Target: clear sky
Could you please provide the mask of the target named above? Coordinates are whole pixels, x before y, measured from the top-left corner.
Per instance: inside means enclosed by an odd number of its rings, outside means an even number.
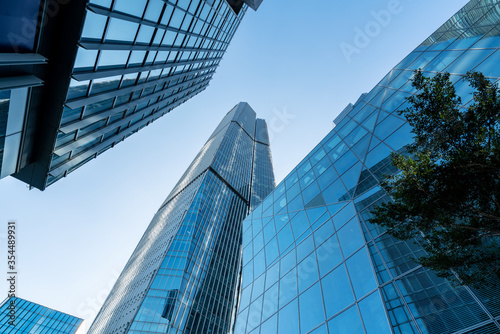
[[[224,115],[239,101],[248,102],[260,117],[267,120],[271,133],[271,146],[277,183],[281,181],[297,163],[332,129],[332,120],[349,102],[355,102],[361,93],[367,92],[394,66],[468,1],[464,0],[338,0],[334,1],[264,0],[258,12],[248,11],[209,87],[202,93],[50,187],[46,191],[28,190],[26,185],[10,177],[0,180],[0,253],[4,252],[2,268],[6,271],[6,223],[11,218],[18,222],[19,297],[27,299],[86,319],[88,328],[154,214]],[[0,286],[0,300],[7,296],[7,282],[3,280]],[[366,28],[372,36],[364,39],[356,35]]]

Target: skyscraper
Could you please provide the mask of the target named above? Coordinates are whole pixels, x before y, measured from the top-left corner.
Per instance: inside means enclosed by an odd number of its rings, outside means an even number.
[[[83,334],[85,329],[82,319],[51,309],[17,297],[11,297],[4,300],[0,307],[0,332],[6,334],[39,333],[62,334]]]
[[[65,0],[42,1],[22,0],[3,4],[0,25],[2,33],[0,37],[0,178],[11,175],[37,188],[43,189],[115,145],[205,89],[209,83],[248,7],[256,10],[262,2],[257,0],[96,0],[72,2]]]
[[[274,180],[266,121],[255,118],[255,113],[247,103],[239,103],[223,119],[157,212],[120,276],[91,327],[88,333],[228,333],[234,324],[241,267],[241,223],[251,208],[255,207],[274,187]]]
[[[371,210],[375,205],[391,200],[378,184],[385,174],[395,173],[388,154],[399,150],[412,141],[409,124],[395,112],[408,106],[405,98],[415,92],[410,82],[415,70],[422,69],[427,77],[443,71],[449,72],[464,105],[472,98],[468,83],[461,78],[469,70],[480,71],[495,82],[500,76],[500,4],[498,0],[472,0],[462,9],[397,65],[367,94],[362,95],[358,101],[344,110],[334,122],[336,126],[243,222],[243,262],[241,299],[235,333],[287,333],[437,333],[500,333],[500,291],[480,291],[467,286],[456,286],[411,260],[424,253],[423,249],[412,241],[404,242],[391,237],[381,227],[370,224]]]

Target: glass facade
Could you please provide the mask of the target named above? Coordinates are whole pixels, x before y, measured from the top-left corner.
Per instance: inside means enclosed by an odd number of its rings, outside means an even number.
[[[266,123],[256,117],[255,113],[247,103],[240,103],[227,114],[159,209],[124,269],[91,327],[88,333],[229,333],[234,325],[241,269],[241,223],[248,214],[251,206],[257,206],[262,198],[271,192],[274,187],[274,179]]]
[[[4,334],[20,334],[24,333],[39,334],[45,333],[58,334],[84,334],[84,329],[83,320],[79,318],[51,309],[17,297],[9,297],[0,306],[0,332]]]
[[[120,0],[91,0],[87,5],[85,18],[59,128],[48,174],[47,185],[56,181],[152,122],[205,89],[219,64],[247,8],[246,3],[237,11],[225,0],[206,1],[202,0],[140,0],[136,1]]]
[[[370,211],[376,204],[391,200],[378,184],[384,175],[396,172],[390,164],[389,152],[401,150],[413,140],[409,124],[395,112],[408,106],[405,97],[415,93],[410,81],[416,69],[422,69],[426,77],[445,71],[450,73],[458,93],[466,106],[472,98],[468,84],[461,78],[469,70],[480,71],[495,82],[500,76],[500,2],[491,0],[472,0],[462,9],[388,73],[373,89],[347,108],[334,122],[336,126],[243,222],[243,255],[242,286],[235,333],[316,333],[500,333],[500,294],[499,290],[479,291],[466,286],[457,286],[411,261],[423,253],[418,240],[403,242],[389,236],[381,227],[370,224]]]
[[[14,144],[5,145],[6,135],[1,136],[0,147],[9,146],[11,163],[2,172],[0,178],[11,175],[41,190],[52,184],[204,90],[208,85],[248,8],[257,10],[262,0],[90,0],[69,4],[65,2],[54,5],[49,1],[22,0],[6,4],[0,14],[0,26],[8,38],[0,36],[0,132],[5,124],[5,98],[12,89],[25,88],[27,92],[26,114],[14,149]],[[23,34],[25,27],[18,22],[24,17],[38,17],[43,24],[27,38]]]

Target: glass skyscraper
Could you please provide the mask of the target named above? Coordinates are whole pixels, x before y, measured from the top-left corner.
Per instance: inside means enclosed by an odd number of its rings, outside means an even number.
[[[425,252],[417,243],[400,241],[390,236],[381,227],[370,224],[370,210],[380,203],[391,200],[378,184],[384,175],[396,172],[390,164],[390,152],[402,150],[412,140],[411,127],[395,112],[408,106],[406,98],[415,92],[410,82],[415,70],[421,69],[427,77],[440,72],[449,72],[465,108],[472,98],[468,82],[461,80],[468,70],[481,71],[494,82],[500,77],[500,4],[498,0],[474,0],[469,3],[391,70],[372,90],[346,109],[334,122],[336,126],[243,222],[243,256],[242,287],[235,333],[267,334],[320,333],[436,333],[470,333],[481,334],[500,333],[500,290],[476,290],[467,286],[456,286],[411,260]]]
[[[10,174],[36,188],[43,189],[94,158],[202,91],[207,87],[248,7],[257,9],[262,0],[97,0],[70,2],[65,0],[43,1],[22,0],[5,3],[0,14],[0,110],[0,178]]]
[[[275,187],[266,121],[256,118],[255,113],[248,104],[242,102],[235,106],[223,119],[157,212],[90,328],[89,333],[194,333],[229,333],[234,325],[241,270],[241,223],[248,214]]]
[[[36,334],[40,333],[61,334],[84,334],[84,325],[82,319],[45,307],[17,297],[9,297],[0,306],[0,333],[5,334],[20,334],[29,333]]]

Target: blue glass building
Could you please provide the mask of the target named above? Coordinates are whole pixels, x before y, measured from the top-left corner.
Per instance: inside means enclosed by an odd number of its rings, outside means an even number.
[[[257,9],[262,0],[95,0],[72,2],[65,0],[42,1],[38,0],[23,0],[4,3],[0,15],[0,122],[0,178],[11,175],[41,190],[65,176],[202,91],[207,87],[248,7]]]
[[[5,334],[20,334],[29,333],[36,334],[40,333],[61,334],[84,334],[85,329],[82,319],[45,307],[17,297],[9,297],[0,306],[0,333]],[[10,321],[14,320],[13,325]]]
[[[243,267],[239,311],[234,333],[277,333],[281,334],[306,333],[433,333],[437,334],[452,333],[500,333],[500,290],[479,291],[466,286],[456,286],[411,260],[423,253],[423,249],[412,241],[404,242],[389,236],[381,227],[370,224],[370,209],[390,199],[378,184],[384,175],[396,172],[390,164],[389,152],[401,150],[412,141],[411,127],[395,112],[407,106],[406,98],[415,92],[410,82],[415,70],[422,69],[426,77],[441,72],[449,72],[465,107],[472,98],[468,84],[461,79],[468,70],[480,71],[495,82],[500,76],[500,4],[498,0],[472,0],[396,66],[368,94],[363,94],[355,104],[347,107],[334,122],[336,126],[243,222]]]
[[[157,212],[90,328],[89,333],[229,333],[234,325],[241,268],[241,223],[252,208],[257,206],[274,188],[274,179],[266,122],[256,118],[255,113],[247,103],[239,103],[223,119]]]

